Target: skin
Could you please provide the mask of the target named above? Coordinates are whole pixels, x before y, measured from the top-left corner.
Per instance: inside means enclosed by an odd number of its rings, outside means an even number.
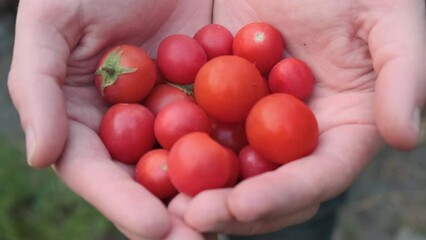
[[[12,99],[20,115],[27,142],[28,163],[35,168],[52,165],[64,183],[98,209],[131,239],[202,239],[200,232],[217,232],[239,234],[263,233],[305,221],[313,216],[322,202],[339,194],[352,183],[384,143],[402,150],[412,150],[419,142],[420,113],[425,100],[426,88],[426,45],[425,2],[421,0],[398,0],[388,1],[350,0],[346,1],[332,0],[319,1],[309,0],[267,1],[255,0],[177,1],[137,1],[87,0],[73,1],[21,0],[17,20],[16,42],[8,84]],[[131,177],[131,169],[112,161],[95,132],[106,106],[93,86],[93,74],[98,60],[109,46],[120,43],[129,43],[141,46],[153,56],[160,40],[171,33],[193,34],[203,25],[212,22],[227,26],[234,34],[244,24],[257,20],[269,22],[279,29],[285,38],[287,54],[302,59],[311,67],[316,79],[313,95],[308,102],[318,119],[321,133],[318,147],[312,155],[283,166],[273,172],[247,180],[235,188],[206,191],[193,198],[178,194],[167,209],[144,189],[137,186]],[[121,14],[122,9],[126,9],[126,14]]]

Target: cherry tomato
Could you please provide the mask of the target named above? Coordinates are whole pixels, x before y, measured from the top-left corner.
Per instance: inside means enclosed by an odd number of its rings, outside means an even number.
[[[167,199],[177,194],[177,190],[172,184],[169,177],[168,172],[168,157],[169,151],[162,149],[155,149],[149,151],[142,156],[138,161],[136,165],[135,172],[135,180],[144,186],[149,191],[160,199]]]
[[[249,145],[247,145],[239,152],[240,166],[240,178],[241,180],[245,179],[270,171],[274,170],[280,166],[280,165],[272,162],[268,160],[260,155]]]
[[[154,62],[156,69],[156,80],[154,86],[154,87],[157,86],[161,84],[165,84],[167,82],[166,79],[163,75],[159,67],[157,59],[152,59],[153,63]]]
[[[184,86],[173,86],[169,84],[160,84],[155,87],[144,101],[143,104],[145,106],[156,116],[160,111],[162,109],[169,104],[176,101],[185,100],[195,102],[194,98],[188,90],[185,90]]]
[[[175,142],[181,137],[188,133],[197,131],[201,132],[210,133],[211,125],[210,120],[206,113],[195,103],[188,101],[176,101],[178,102],[171,103],[162,109],[157,116],[154,123],[154,133],[157,140],[163,148],[170,149]]]
[[[254,22],[244,26],[236,33],[233,44],[233,51],[235,55],[243,57],[254,63],[263,75],[264,74],[270,71],[274,65],[282,59],[284,52],[284,41],[279,31],[270,24],[262,22]]]
[[[248,144],[248,143],[245,131],[245,122],[233,123],[227,123],[218,121],[214,119],[211,119],[212,125],[210,136],[224,146],[229,148],[237,154],[242,148]]]
[[[199,132],[193,132],[181,137],[172,147],[169,154],[169,174],[171,181],[178,191],[188,195],[193,196],[204,190],[224,187],[230,185],[238,173],[237,166],[239,166],[238,159],[235,153],[216,142],[205,133]]]
[[[306,100],[311,94],[313,89],[314,83],[314,77],[310,69],[307,64],[300,60],[295,58],[287,58],[277,63],[272,69],[268,77],[268,84],[271,92],[278,92],[287,93],[292,95],[302,100]]]
[[[107,110],[101,121],[99,128],[99,135],[106,147],[110,153],[112,158],[127,164],[135,164],[141,156],[153,147],[155,140],[153,129],[154,125],[154,116],[147,108],[139,104],[129,104],[119,103],[121,104],[116,104]]]
[[[246,59],[236,56],[219,56],[209,61],[201,68],[196,77],[194,84],[194,94],[196,101],[209,115],[218,120],[224,122],[240,122],[244,121],[251,107],[261,98],[267,94],[267,84],[255,66]]]
[[[193,82],[197,73],[201,66],[205,64],[207,60],[206,54],[202,46],[194,39],[188,36],[180,34],[175,34],[169,36],[162,40],[158,48],[157,59],[160,69],[164,76],[170,81],[179,84],[189,84]]]
[[[234,38],[231,32],[225,27],[221,25],[217,24],[209,24],[206,25],[196,32],[193,38],[199,42],[204,49],[207,55],[207,59],[211,59],[218,56],[225,55],[232,55],[232,47]]]
[[[273,162],[280,164],[284,164],[308,155],[313,152],[318,142],[319,133],[317,121],[313,113],[304,102],[291,95],[282,93],[274,93],[263,98],[254,105],[249,114],[246,121],[246,132],[249,143],[260,155]]]
[[[120,45],[106,52],[100,61],[96,70],[95,83],[102,96],[108,101],[112,103],[136,103],[141,101],[147,96],[154,86],[156,79],[156,71],[155,64],[145,52],[144,50],[138,47],[130,45]]]

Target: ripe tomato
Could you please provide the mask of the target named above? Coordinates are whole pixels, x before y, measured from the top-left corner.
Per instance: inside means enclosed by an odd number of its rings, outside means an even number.
[[[156,116],[160,111],[162,109],[169,104],[176,101],[185,100],[195,102],[194,97],[187,91],[183,87],[180,90],[177,86],[173,86],[168,84],[160,84],[155,86],[148,97],[143,101],[143,105],[145,106]]]
[[[204,49],[207,55],[207,59],[211,59],[218,56],[225,55],[232,55],[232,47],[234,38],[231,32],[225,27],[221,25],[217,24],[209,24],[206,25],[196,32],[193,38],[199,42]]]
[[[157,116],[154,123],[154,133],[157,140],[163,148],[170,149],[175,142],[181,137],[191,132],[199,131],[200,132],[210,133],[211,125],[209,118],[205,112],[195,103],[188,101],[176,101],[178,102],[171,103],[162,109]]]
[[[134,164],[145,153],[153,147],[155,140],[153,129],[154,123],[154,116],[147,108],[139,104],[122,104],[116,104],[107,110],[101,121],[99,128],[99,135],[111,155],[113,159],[129,164]]]
[[[169,154],[169,174],[171,181],[178,191],[188,195],[193,196],[204,190],[229,186],[232,182],[239,171],[237,168],[239,165],[237,156],[233,152],[216,142],[205,133],[199,132],[193,132],[181,137],[172,147]]]
[[[144,186],[148,190],[160,199],[167,199],[177,194],[177,190],[172,184],[169,177],[168,172],[168,157],[169,151],[162,149],[155,149],[149,151],[142,156],[139,160],[136,165],[135,172],[135,180]]]
[[[249,114],[246,121],[246,132],[249,143],[260,155],[271,161],[279,164],[283,164],[308,155],[314,150],[318,142],[319,133],[317,120],[312,112],[305,103],[292,95],[281,93],[274,93],[263,98],[254,105]]]
[[[154,87],[160,85],[160,84],[164,84],[166,83],[166,79],[165,78],[161,72],[160,68],[159,68],[157,59],[152,59],[153,63],[154,62],[156,69],[156,78],[155,82]]]
[[[96,70],[95,83],[99,91],[106,100],[112,103],[136,103],[141,101],[147,96],[154,86],[156,79],[156,71],[155,64],[145,52],[145,51],[138,47],[129,45],[120,45],[106,52],[100,61]]]
[[[206,54],[202,46],[194,39],[188,36],[180,34],[175,34],[169,36],[162,40],[158,48],[157,59],[160,69],[164,76],[170,81],[179,84],[189,84],[193,82],[197,73],[201,66],[205,64],[207,60]]]
[[[194,94],[196,101],[209,115],[218,120],[224,122],[243,122],[252,106],[261,98],[267,94],[267,84],[259,72],[252,63],[245,59],[237,56],[219,56],[209,61],[199,70],[194,83]]]
[[[239,152],[240,166],[240,178],[241,180],[258,175],[262,173],[274,170],[280,166],[280,165],[272,162],[260,155],[249,145],[247,145]]]
[[[210,136],[224,146],[229,148],[237,154],[242,148],[248,144],[248,143],[245,131],[245,122],[233,123],[226,123],[218,121],[214,119],[211,119],[212,125]]]
[[[313,89],[314,83],[314,77],[310,69],[307,64],[300,60],[295,58],[287,58],[277,63],[272,69],[268,77],[268,84],[271,92],[276,92],[287,93],[292,95],[302,100],[307,99],[311,94]]]
[[[254,63],[263,75],[264,74],[270,71],[273,66],[282,59],[284,52],[284,41],[279,31],[269,24],[261,22],[254,22],[244,26],[236,33],[233,44],[233,51],[235,55],[243,57]]]

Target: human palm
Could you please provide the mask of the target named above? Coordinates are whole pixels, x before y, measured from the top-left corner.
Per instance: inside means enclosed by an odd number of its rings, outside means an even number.
[[[230,28],[234,33],[245,23],[258,20],[268,22],[277,27],[285,37],[287,53],[305,61],[311,66],[317,81],[313,95],[308,103],[318,117],[321,133],[319,146],[312,155],[284,166],[273,172],[245,181],[233,189],[205,191],[193,199],[180,195],[174,199],[169,208],[170,212],[184,219],[191,227],[201,232],[257,233],[269,231],[306,220],[314,214],[321,202],[336,195],[348,187],[382,143],[376,121],[382,135],[393,145],[402,148],[413,147],[416,142],[416,132],[410,121],[414,107],[422,105],[425,74],[418,62],[424,62],[424,24],[410,28],[392,25],[394,19],[424,8],[424,1],[399,2],[377,1],[373,4],[368,1],[308,0],[270,1],[231,1],[227,0],[205,1],[132,1],[92,0],[72,1],[22,0],[18,15],[16,44],[9,83],[11,95],[19,112],[27,138],[28,161],[37,168],[53,164],[60,178],[76,192],[96,207],[129,237],[186,236],[180,239],[200,238],[198,234],[185,226],[181,220],[168,214],[162,204],[132,180],[130,167],[112,161],[96,133],[102,114],[107,107],[93,86],[93,75],[97,62],[104,51],[115,44],[128,43],[141,46],[153,57],[160,40],[171,33],[192,34],[202,26],[212,21]],[[404,50],[400,53],[386,33],[398,30],[413,38],[401,37],[397,43]],[[395,93],[409,93],[413,96],[396,102],[392,98]],[[395,77],[407,77],[412,83],[402,87]],[[395,104],[401,107],[399,114],[391,109]],[[404,55],[405,50],[419,53],[408,56]],[[396,12],[399,3],[403,7],[401,12]],[[390,116],[396,121],[383,121]],[[403,64],[403,68],[391,67]]]
[[[417,103],[424,101],[425,73],[420,64],[425,59],[424,44],[418,41],[426,38],[422,28],[403,29],[407,22],[396,24],[399,17],[415,12],[416,5],[413,0],[410,7],[395,2],[341,1],[330,0],[322,1],[307,0],[271,1],[228,1],[215,1],[214,22],[229,26],[234,32],[247,22],[260,21],[271,23],[279,29],[285,38],[287,54],[304,60],[312,69],[316,78],[313,94],[308,103],[318,119],[320,130],[319,144],[314,153],[309,156],[283,166],[277,170],[245,181],[232,189],[207,191],[191,199],[182,195],[177,197],[170,205],[170,210],[184,218],[189,225],[200,231],[214,231],[238,234],[250,234],[267,232],[304,221],[315,215],[320,203],[340,194],[349,186],[383,144],[380,131],[389,143],[401,149],[412,147],[417,140],[418,132],[411,120]],[[415,89],[411,86],[405,86],[399,81],[401,76],[413,78],[407,81],[422,82],[422,89]],[[407,103],[414,100],[409,97],[396,100],[392,94],[407,94],[408,91],[415,100],[416,104]],[[399,46],[405,46],[404,51],[421,51],[418,56],[406,56]],[[389,37],[395,35],[400,36],[408,34],[397,41]],[[424,10],[424,1],[417,1],[418,7]],[[415,37],[414,29],[421,31],[420,39]],[[399,113],[388,109],[400,105]],[[404,69],[409,63],[414,65]]]

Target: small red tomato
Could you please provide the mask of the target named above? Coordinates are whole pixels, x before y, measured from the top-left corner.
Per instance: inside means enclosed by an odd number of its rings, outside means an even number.
[[[245,122],[233,123],[227,123],[218,121],[214,119],[211,119],[212,125],[211,134],[210,132],[211,137],[217,141],[224,146],[229,148],[237,154],[242,148],[248,144],[248,143],[245,131]]]
[[[318,123],[313,113],[305,103],[299,99],[291,95],[282,93],[275,93],[267,96],[258,101],[253,107],[248,115],[246,122],[246,132],[249,143],[260,155],[273,162],[280,164],[284,164],[308,155],[313,152],[318,142],[319,134]]]
[[[188,101],[176,101],[178,102],[171,103],[162,109],[157,116],[154,123],[154,133],[157,140],[163,148],[170,149],[175,142],[181,137],[191,132],[201,132],[210,133],[211,125],[210,120],[206,113],[195,103]]]
[[[170,81],[179,84],[188,84],[193,83],[196,75],[201,66],[205,64],[207,60],[206,54],[202,46],[194,39],[188,36],[180,34],[175,34],[169,36],[162,40],[158,48],[157,59],[160,69],[164,76]]]
[[[161,71],[158,65],[157,59],[152,59],[153,63],[154,62],[156,69],[156,80],[154,86],[154,87],[159,85],[162,84],[166,83],[166,79],[161,72]]]
[[[148,190],[153,194],[160,199],[167,199],[177,194],[177,190],[172,184],[169,177],[168,172],[168,157],[169,151],[162,149],[155,149],[149,151],[142,156],[139,160],[136,165],[135,172],[135,180],[144,186]]]
[[[122,104],[116,104],[107,110],[101,121],[99,128],[99,135],[113,159],[129,164],[133,164],[137,162],[139,158],[153,147],[155,140],[153,129],[154,125],[154,116],[147,108],[139,104]]]
[[[145,51],[138,47],[130,45],[120,45],[106,52],[100,61],[96,70],[95,83],[100,93],[108,102],[115,103],[136,103],[141,101],[147,96],[154,86],[156,79],[156,70],[155,65]]]
[[[268,160],[260,155],[249,145],[247,145],[241,150],[239,154],[240,164],[240,178],[241,180],[258,175],[265,172],[271,171],[277,169],[280,165],[272,162]]]
[[[194,196],[204,190],[225,187],[231,185],[239,171],[237,168],[239,166],[238,159],[235,153],[216,142],[205,133],[199,132],[193,132],[181,137],[172,147],[169,154],[169,176],[171,181],[178,191],[186,194],[190,196]]]
[[[225,27],[221,25],[217,24],[208,24],[203,27],[194,34],[194,39],[198,41],[204,49],[207,55],[207,59],[211,59],[218,56],[225,55],[232,55],[232,47],[234,38],[231,32]]]
[[[282,59],[284,52],[284,41],[279,31],[271,25],[263,22],[254,22],[244,26],[236,33],[233,44],[233,51],[234,55],[243,57],[254,63],[261,73],[264,74],[270,71],[274,65]]]
[[[247,60],[241,57],[230,55],[232,56],[220,56],[213,59],[208,62],[201,68],[196,77],[194,84],[194,94],[196,101],[209,115],[218,120],[224,122],[240,122],[244,121],[252,106],[261,98],[267,94],[267,84],[255,66]]]
[[[272,69],[268,77],[268,84],[271,92],[278,92],[290,94],[302,100],[306,100],[311,94],[313,89],[314,83],[314,77],[310,69],[307,64],[300,60],[295,58],[287,58],[277,63]]]
[[[169,84],[160,84],[155,87],[144,101],[143,104],[145,106],[156,116],[160,111],[162,109],[169,104],[176,101],[185,100],[195,102],[194,98],[188,90],[185,90],[184,86],[180,87],[176,86],[173,86]]]

